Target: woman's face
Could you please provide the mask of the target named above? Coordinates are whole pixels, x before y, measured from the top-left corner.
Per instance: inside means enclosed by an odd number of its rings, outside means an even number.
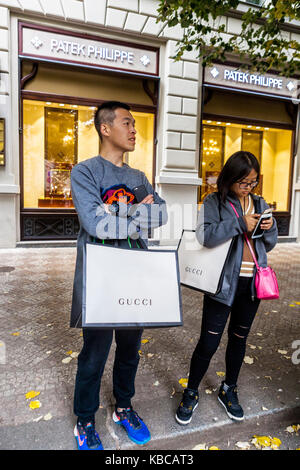
[[[230,189],[239,198],[247,197],[251,191],[256,185],[258,176],[257,172],[253,169],[252,169],[248,175],[232,185]]]

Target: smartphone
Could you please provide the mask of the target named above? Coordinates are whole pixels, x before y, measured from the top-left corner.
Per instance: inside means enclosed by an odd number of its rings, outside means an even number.
[[[272,217],[272,211],[271,209],[267,209],[261,215],[253,232],[251,238],[253,239],[261,237],[263,235],[264,231],[261,227],[261,224],[263,220],[268,219]]]
[[[141,185],[134,188],[133,187],[133,191],[135,195],[136,199],[138,203],[142,201],[148,194],[147,190],[146,189],[145,185]]]

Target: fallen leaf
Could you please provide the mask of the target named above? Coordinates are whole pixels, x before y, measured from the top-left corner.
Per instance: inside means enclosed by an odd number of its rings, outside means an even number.
[[[257,336],[262,336],[262,333],[256,333]]]
[[[295,307],[297,305],[293,304],[289,304],[289,307]]]
[[[44,416],[44,420],[47,421],[52,419],[52,417],[51,413],[49,413]]]
[[[72,350],[66,352],[67,355],[71,355],[72,354]]]
[[[221,450],[219,448],[215,446],[211,446],[208,450]]]
[[[187,378],[182,378],[179,380],[179,384],[184,388],[188,387],[187,386],[188,380]]]
[[[254,435],[252,440],[251,443],[255,445],[256,448],[260,449],[264,447],[270,447],[274,450],[278,449],[281,444],[281,440],[275,437],[273,438],[270,436],[260,436]]]
[[[15,332],[11,334],[14,336],[19,336],[20,334],[20,332]]]
[[[276,351],[281,354],[287,354],[288,351],[279,349]]]
[[[254,360],[253,358],[249,356],[245,356],[244,361],[246,364],[253,364]]]
[[[215,373],[220,377],[224,377],[225,376],[225,372],[220,371]]]
[[[296,301],[298,302],[293,302],[297,305],[300,305],[300,302]]]
[[[41,394],[39,393],[41,392],[32,390],[28,392],[27,392],[25,396],[27,398],[25,399],[30,399],[34,398],[39,395]]]
[[[172,397],[174,396],[176,392],[175,393],[175,389],[176,388],[172,387],[172,392],[170,396],[170,398],[174,398]]]
[[[209,448],[205,445],[207,444],[199,444],[195,446],[192,450],[206,450]]]
[[[249,344],[250,349],[256,349],[256,346]]]
[[[250,449],[250,444],[249,442],[245,442],[239,441],[240,442],[236,442],[235,445],[240,449],[246,450]]]
[[[66,364],[70,362],[72,359],[72,357],[66,357],[68,358],[64,358],[62,361],[62,363]]]
[[[273,437],[271,443],[271,447],[274,451],[275,450],[279,448],[281,444],[281,440],[279,438],[274,437],[274,439]]]
[[[268,408],[267,408],[263,406],[262,407],[263,412],[264,411],[268,411]]]
[[[160,382],[159,384],[159,381],[157,381],[152,385],[157,386],[159,386]]]
[[[44,417],[42,415],[37,418],[33,419],[34,422],[38,422]]]
[[[79,352],[73,352],[69,355],[71,356],[69,357],[76,358],[79,356]]]
[[[147,356],[149,358],[151,358],[155,355],[152,353],[148,353]]]
[[[291,425],[286,428],[286,431],[290,433],[296,432],[297,433],[300,428],[300,424],[296,424],[298,425]]]
[[[34,400],[36,401],[32,401],[29,403],[29,407],[33,410],[34,409],[40,408],[41,406],[41,404],[39,400]]]
[[[149,342],[149,340],[148,339],[144,339],[140,342],[143,344],[145,344]]]
[[[205,389],[205,393],[208,394],[212,394],[212,390],[210,389]]]

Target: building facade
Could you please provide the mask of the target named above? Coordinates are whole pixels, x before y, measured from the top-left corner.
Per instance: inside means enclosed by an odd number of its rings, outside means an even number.
[[[138,132],[136,151],[124,156],[129,164],[142,170],[168,204],[170,211],[169,225],[154,236],[166,244],[175,243],[183,228],[191,229],[195,227],[198,208],[206,194],[214,190],[217,177],[226,159],[234,152],[242,149],[251,151],[260,159],[262,173],[257,191],[272,206],[282,240],[300,240],[300,193],[298,77],[286,78],[271,73],[264,76],[243,72],[234,60],[225,64],[216,64],[203,70],[195,52],[186,52],[178,63],[172,59],[182,32],[178,27],[170,28],[156,21],[158,1],[154,0],[0,0],[0,247],[12,247],[33,243],[65,242],[76,239],[79,226],[71,195],[70,172],[74,164],[101,153],[99,140],[93,125],[93,116],[96,106],[108,100],[124,101],[130,104]],[[225,24],[227,34],[237,34],[241,26],[240,13],[248,7],[242,1],[235,15],[217,19]],[[285,34],[300,40],[300,24],[288,25]]]

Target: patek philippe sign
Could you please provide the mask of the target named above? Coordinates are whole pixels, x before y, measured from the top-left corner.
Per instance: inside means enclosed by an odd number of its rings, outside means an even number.
[[[48,30],[43,27],[34,27],[30,25],[21,24],[20,33],[21,39],[19,49],[19,54],[21,55],[51,60],[88,65],[104,68],[115,69],[148,75],[158,75],[158,49],[125,43],[97,37],[77,34],[73,34],[59,30]]]
[[[242,89],[252,91],[259,93],[278,95],[297,99],[299,82],[297,79],[284,77],[279,75],[271,74],[262,74],[240,70],[235,67],[217,64],[206,68],[204,82],[208,84],[213,84],[226,87]]]

